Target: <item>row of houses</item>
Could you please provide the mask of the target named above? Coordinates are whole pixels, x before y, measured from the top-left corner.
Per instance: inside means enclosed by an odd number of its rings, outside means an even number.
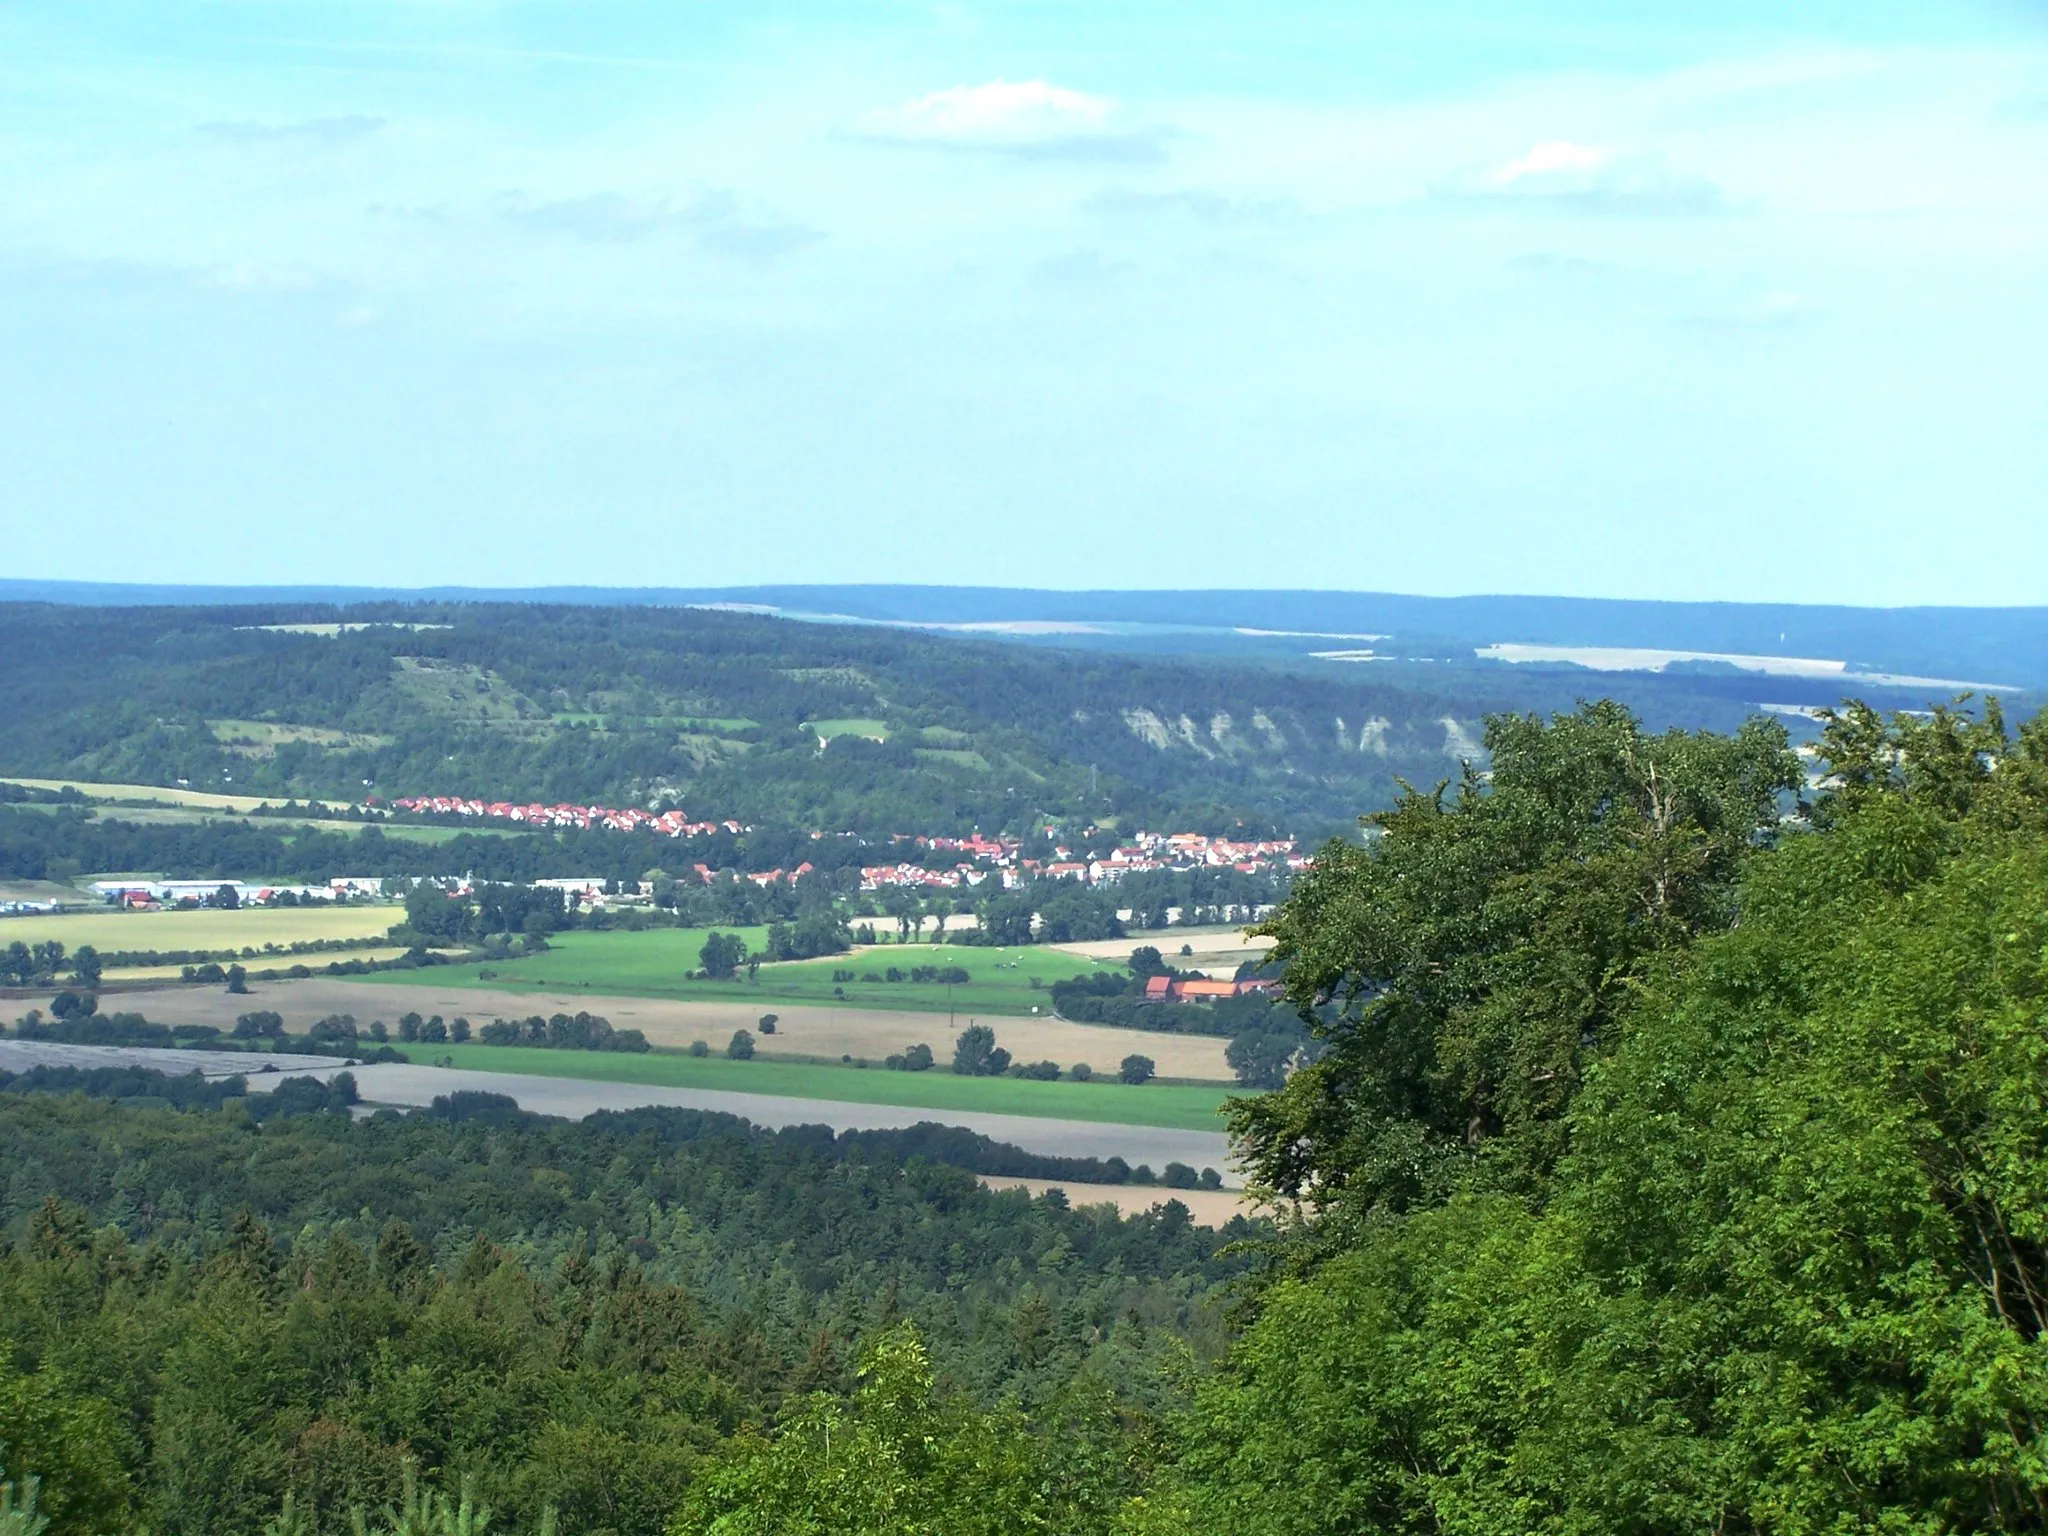
[[[1232,867],[1247,871],[1285,861],[1298,868],[1304,864],[1292,839],[1241,840],[1188,832],[1164,833],[1141,831],[1103,857],[1077,861],[1070,847],[1056,845],[1048,873],[1097,881],[1145,870]],[[634,807],[620,808],[592,805],[491,802],[455,796],[400,797],[391,804],[405,812],[505,821],[543,828],[643,831],[674,838],[750,832],[752,827],[734,820],[693,820],[680,808],[657,812]],[[1037,873],[1038,867],[1021,859],[1022,841],[976,833],[965,836],[902,834],[898,838],[928,852],[955,852],[964,856],[961,868],[1020,866]],[[1057,835],[1057,828],[1047,827],[1048,836]]]
[[[551,829],[638,831],[675,838],[712,835],[722,831],[738,836],[753,829],[735,820],[693,821],[681,809],[656,813],[643,809],[563,804],[520,804],[441,796],[399,798],[392,802],[394,808],[406,812],[496,820]]]

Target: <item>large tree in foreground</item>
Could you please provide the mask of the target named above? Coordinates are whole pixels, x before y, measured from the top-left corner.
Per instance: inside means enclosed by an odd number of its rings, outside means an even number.
[[[1838,783],[1811,831],[1751,860],[1739,893],[1740,922],[1645,972],[1564,1119],[1570,1142],[1539,1209],[1512,1195],[1469,1192],[1397,1220],[1266,1289],[1259,1314],[1185,1430],[1188,1528],[1264,1536],[1379,1532],[1526,1533],[2039,1531],[2048,1527],[2048,757],[2048,726],[2009,741],[1996,717],[1892,721],[1854,709],[1831,721],[1825,746]]]
[[[1277,938],[1288,992],[1326,1048],[1277,1093],[1239,1103],[1232,1125],[1257,1180],[1282,1196],[1311,1202],[1332,1229],[1368,1213],[1409,1211],[1470,1187],[1536,1194],[1565,1143],[1565,1115],[1588,1061],[1609,1045],[1617,1008],[1659,956],[1731,921],[1734,885],[1745,856],[1778,827],[1783,797],[1801,778],[1781,727],[1758,717],[1733,736],[1675,731],[1650,735],[1623,706],[1602,702],[1550,721],[1500,716],[1487,725],[1488,773],[1468,767],[1458,786],[1406,792],[1391,810],[1368,818],[1368,841],[1328,845],[1265,930]]]

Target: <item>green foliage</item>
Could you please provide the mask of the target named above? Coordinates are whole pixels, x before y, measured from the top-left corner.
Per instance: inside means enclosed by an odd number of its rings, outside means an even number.
[[[852,1401],[814,1395],[773,1438],[742,1435],[720,1463],[697,1481],[669,1527],[669,1536],[1007,1536],[1050,1531],[1079,1536],[1120,1530],[1119,1516],[1141,1485],[1143,1444],[1119,1421],[1112,1398],[1098,1386],[1080,1384],[1033,1416],[1008,1407],[987,1411],[937,1387],[924,1343],[907,1324],[879,1337],[864,1356]]]
[[[744,1423],[781,1424],[808,1396],[847,1385],[839,1361],[906,1318],[915,1319],[949,1385],[985,1408],[1004,1398],[1049,1404],[1084,1376],[1128,1411],[1156,1400],[1160,1368],[1191,1337],[1220,1348],[1211,1293],[1241,1265],[1218,1250],[1236,1237],[1192,1228],[1184,1210],[1133,1219],[982,1188],[971,1174],[890,1151],[915,1133],[755,1132],[725,1117],[647,1110],[568,1126],[470,1095],[412,1117],[294,1116],[253,1124],[239,1102],[183,1113],[49,1093],[0,1095],[0,1329],[0,1428],[8,1477],[41,1476],[41,1510],[66,1534],[131,1529],[251,1536],[278,1521],[286,1493],[306,1530],[344,1536],[352,1509],[396,1511],[386,1526],[419,1530],[418,1503],[460,1521],[464,1481],[496,1530],[533,1530],[552,1507],[566,1532],[658,1531],[704,1462]],[[24,1192],[59,1188],[90,1203],[18,1205]]]
[[[716,980],[730,979],[747,957],[747,946],[737,935],[711,932],[701,947],[699,956],[701,967],[708,978]]]
[[[37,1506],[39,1481],[31,1476],[24,1479],[18,1500],[15,1483],[0,1480],[0,1536],[43,1536],[49,1525],[48,1518],[39,1513]]]
[[[962,1031],[957,1038],[951,1069],[956,1075],[986,1077],[1003,1076],[1011,1063],[1011,1052],[996,1044],[996,1036],[992,1027],[976,1024]]]
[[[1285,1196],[1310,1200],[1332,1227],[1440,1201],[1464,1187],[1537,1194],[1565,1145],[1564,1117],[1589,1062],[1610,1046],[1616,1013],[1660,958],[1733,921],[1735,884],[1746,857],[1778,824],[1780,797],[1801,778],[1780,726],[1757,718],[1731,738],[1674,731],[1653,737],[1620,706],[1599,703],[1547,723],[1508,716],[1489,721],[1490,780],[1469,772],[1454,794],[1407,791],[1393,810],[1366,819],[1381,834],[1366,846],[1332,842],[1264,930],[1276,936],[1288,996],[1324,1049],[1277,1093],[1241,1103],[1232,1121],[1259,1181]]]
[[[0,1472],[19,1481],[19,1503],[12,1516],[28,1536],[46,1526],[51,1536],[83,1536],[117,1527],[126,1511],[129,1491],[123,1463],[128,1444],[116,1405],[63,1371],[22,1374],[0,1349]],[[79,1234],[67,1226],[62,1212],[44,1209],[32,1231],[45,1244],[60,1243]],[[9,1516],[0,1508],[0,1531]]]
[[[451,1501],[444,1493],[420,1487],[411,1461],[405,1464],[400,1494],[395,1504],[386,1504],[374,1532],[364,1511],[360,1507],[350,1510],[351,1536],[486,1536],[492,1520],[492,1510],[476,1503],[472,1482],[464,1480],[457,1498]],[[288,1494],[278,1523],[287,1523],[294,1517],[293,1495]],[[553,1507],[543,1514],[543,1524],[553,1524]]]
[[[2048,738],[1950,715],[1930,721],[1849,721],[1864,762],[1807,832],[1751,859],[1740,885],[1741,921],[1648,969],[1564,1117],[1570,1145],[1539,1208],[1505,1194],[1465,1193],[1402,1218],[1385,1217],[1313,1268],[1284,1272],[1261,1294],[1257,1318],[1185,1427],[1184,1489],[1197,1527],[1265,1535],[1348,1532],[2038,1531],[2048,1500],[2048,1019]]]

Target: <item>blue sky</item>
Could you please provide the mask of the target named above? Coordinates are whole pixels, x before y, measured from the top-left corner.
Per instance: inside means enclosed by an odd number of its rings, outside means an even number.
[[[804,4],[18,0],[0,10],[0,560],[7,576],[111,580],[515,584],[911,581],[1073,586],[1264,586],[1861,602],[2048,603],[2048,4],[1689,4]]]

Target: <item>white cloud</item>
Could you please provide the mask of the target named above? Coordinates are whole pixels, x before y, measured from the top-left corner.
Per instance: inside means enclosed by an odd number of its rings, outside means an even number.
[[[1508,186],[1525,179],[1597,172],[1613,160],[1613,153],[1608,149],[1562,141],[1550,141],[1535,145],[1525,154],[1508,161],[1494,169],[1488,178],[1495,186]]]
[[[1606,147],[1561,140],[1540,141],[1525,152],[1481,170],[1464,172],[1433,189],[1433,196],[1464,200],[1490,200],[1505,205],[1519,204],[1561,211],[1601,214],[1698,215],[1727,212],[1728,202],[1719,185],[1705,177],[1672,169],[1660,154],[1624,153]]]
[[[1160,130],[1125,126],[1114,100],[1039,80],[997,80],[978,85],[948,87],[862,118],[857,136],[899,144],[1005,153],[1027,157],[1126,160],[1163,158]]]

